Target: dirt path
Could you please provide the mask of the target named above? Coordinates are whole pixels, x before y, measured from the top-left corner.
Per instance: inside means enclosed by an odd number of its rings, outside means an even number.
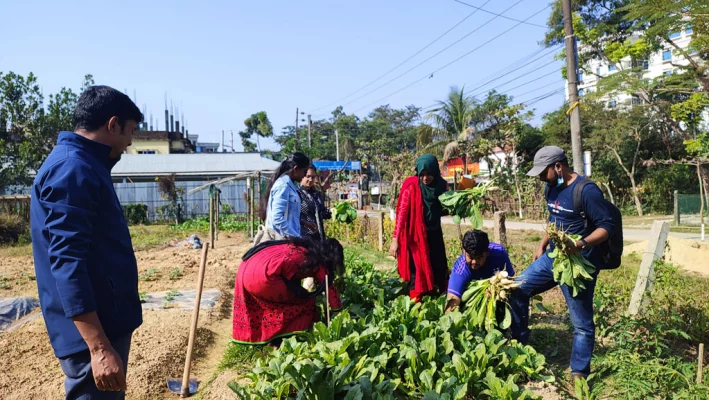
[[[668,239],[668,245],[665,251],[665,260],[670,263],[677,265],[688,271],[692,271],[705,276],[709,276],[709,246],[709,242],[703,242],[695,240],[678,238],[670,236]],[[624,247],[624,254],[637,253],[641,259],[647,245],[647,241],[643,241]]]
[[[191,313],[177,310],[145,310],[143,314],[144,324],[134,333],[128,369],[128,399],[174,399],[175,395],[168,393],[166,385],[166,377],[182,377]],[[63,396],[63,375],[49,343],[43,319],[37,318],[10,332],[0,333],[0,349],[3,349],[0,364],[0,399],[57,399]],[[211,380],[231,335],[231,303],[234,278],[241,256],[249,246],[242,234],[222,234],[215,249],[209,251],[205,288],[217,288],[223,292],[213,312],[201,312],[197,333],[192,376],[203,382]],[[199,266],[200,250],[164,247],[135,252],[141,279],[138,286],[141,292],[165,291],[194,288]],[[0,258],[0,273],[16,275],[18,283],[0,292],[0,296],[36,296],[36,284],[28,275],[34,276],[34,269],[31,256]],[[223,385],[210,385],[215,388],[226,385],[227,380]]]

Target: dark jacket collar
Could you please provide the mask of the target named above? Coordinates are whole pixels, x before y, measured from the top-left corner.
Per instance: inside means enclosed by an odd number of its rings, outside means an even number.
[[[90,154],[109,171],[110,171],[120,159],[110,159],[111,147],[107,145],[91,140],[73,132],[63,131],[59,133],[57,144],[66,145],[78,148]]]

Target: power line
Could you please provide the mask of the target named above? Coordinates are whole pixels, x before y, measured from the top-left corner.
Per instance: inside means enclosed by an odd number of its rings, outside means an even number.
[[[336,101],[314,109],[310,112],[314,112],[338,103],[358,93],[364,89],[370,86],[406,63],[421,53],[432,45],[437,42],[472,16],[479,10],[475,10],[469,14],[442,34],[422,48],[380,76],[353,92]],[[493,0],[488,0],[482,5],[485,5]]]
[[[476,91],[481,88],[486,86],[490,83],[494,82],[506,76],[515,72],[519,72],[520,69],[532,64],[550,54],[554,52],[559,49],[555,48],[539,57],[524,64],[514,69],[496,77],[467,91],[467,93],[471,93]],[[526,75],[520,75],[519,77],[515,78],[504,83],[498,85],[497,87],[501,86],[514,81]],[[552,60],[552,61],[536,68],[541,68],[556,62],[558,60]]]
[[[355,113],[365,108],[371,107],[371,106],[408,88],[419,82],[457,62],[490,43],[503,36],[507,33],[519,26],[521,22],[518,23],[473,49],[433,71],[432,73],[426,75],[419,79],[412,82],[411,83],[388,95],[383,97],[372,103],[359,109],[355,110]],[[530,16],[526,19],[531,19],[551,6],[548,5]]]
[[[499,17],[495,16],[487,21],[448,46],[409,69],[386,82],[385,83],[347,103],[342,105],[345,106],[353,103],[373,93],[395,81],[444,52],[468,37],[493,21]],[[518,0],[518,1],[503,11],[503,13],[508,11],[520,3],[525,0]],[[426,76],[431,78],[436,71]]]
[[[540,90],[545,89],[558,84],[558,82],[553,82],[555,83],[550,83],[536,88],[520,94],[515,95],[512,97],[521,97],[531,93],[534,93]],[[508,93],[517,88],[515,88],[503,93]]]
[[[527,106],[534,104],[540,101],[545,99],[562,92],[566,89],[560,88],[531,99],[519,103],[523,103]]]
[[[501,15],[484,9],[480,7],[469,4],[459,0],[453,0],[459,3],[483,12],[501,17],[512,21],[519,22],[520,22],[527,25],[538,27],[546,29],[547,27],[543,25],[532,23],[527,22],[516,19],[506,16]]]
[[[539,53],[543,52],[546,48],[540,48],[509,64],[500,70],[486,76],[478,81],[479,82],[487,79],[494,78],[484,83],[479,85],[471,90],[475,90],[485,85],[511,73],[520,70],[514,68],[521,68],[529,64],[529,63],[517,67],[517,63],[518,64],[538,55]],[[430,109],[437,106],[437,104],[433,104],[422,108],[423,111]],[[503,76],[497,77],[497,73],[506,72]],[[531,62],[538,60],[536,59]]]
[[[503,93],[507,93],[516,89],[520,87],[522,87],[542,79],[553,74],[555,74],[559,72],[558,68],[550,71],[543,75],[534,78],[519,85],[509,89]],[[479,95],[483,93],[491,91],[499,88],[507,83],[511,82],[512,81],[508,81],[508,82],[481,92],[477,94]],[[515,78],[515,80],[520,78],[522,77],[517,77],[519,78]]]

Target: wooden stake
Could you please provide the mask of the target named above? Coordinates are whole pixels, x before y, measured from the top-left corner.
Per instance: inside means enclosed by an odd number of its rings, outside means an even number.
[[[218,240],[219,236],[219,231],[220,209],[220,190],[217,189],[215,195],[215,241]]]
[[[253,178],[251,178],[250,197],[251,212],[252,214],[251,219],[251,223],[249,227],[250,235],[253,238],[255,235],[254,226],[258,212],[256,210],[256,205],[255,196],[256,192],[255,187],[256,186]]]
[[[210,233],[209,231],[210,239],[210,245],[213,250],[214,248],[214,241],[215,237],[214,226],[214,198],[210,190],[209,209],[209,225]]]
[[[326,307],[327,325],[329,328],[330,324],[330,317],[329,296],[329,278],[327,273],[325,276],[325,301]]]
[[[185,398],[189,396],[189,379],[191,366],[192,356],[194,345],[199,314],[203,284],[206,267],[206,263],[208,251],[208,245],[205,244],[202,249],[200,268],[198,276],[195,301],[189,335],[187,352],[181,389],[181,397]]]
[[[507,241],[505,219],[505,211],[496,211],[494,214],[494,240],[505,248],[507,247]]]
[[[379,241],[378,246],[379,251],[382,252],[384,249],[384,225],[385,213],[382,211],[379,212],[378,231],[378,237]]]
[[[662,221],[655,221],[651,231],[651,237],[647,244],[638,274],[628,311],[631,316],[635,316],[642,312],[649,302],[650,296],[654,286],[655,277],[654,266],[655,261],[662,258],[669,233],[669,223]]]
[[[698,363],[697,380],[697,384],[702,384],[703,376],[702,377],[703,371],[703,362],[704,348],[704,344],[700,342],[698,352]]]
[[[260,170],[257,174],[256,185],[255,183],[256,201],[255,199],[256,204],[260,204],[261,200],[261,174]],[[260,221],[260,213],[257,212],[256,215],[258,219],[259,223],[263,223],[265,221]]]

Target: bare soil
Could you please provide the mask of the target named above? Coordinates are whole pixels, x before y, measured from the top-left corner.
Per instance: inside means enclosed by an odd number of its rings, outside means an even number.
[[[691,271],[705,276],[709,276],[709,246],[709,242],[701,242],[696,240],[684,239],[671,236],[668,239],[668,245],[665,250],[665,261],[676,265],[688,271]],[[624,254],[636,253],[641,259],[646,249],[647,241],[643,241],[624,247]]]
[[[170,377],[182,378],[191,313],[177,310],[143,311],[144,324],[134,333],[128,369],[128,399],[174,399],[175,395],[167,390],[166,379]],[[50,346],[43,319],[38,317],[13,330],[0,334],[0,399],[63,399],[63,374]],[[231,304],[235,274],[242,255],[250,246],[242,234],[222,234],[214,249],[209,250],[204,288],[217,288],[223,292],[213,312],[200,312],[191,376],[206,383],[215,378],[214,372],[231,337]],[[195,289],[201,250],[165,246],[135,252],[141,279],[138,284],[140,292],[166,291],[178,289]],[[37,296],[32,256],[0,257],[0,274],[13,277],[11,287],[0,290],[1,297]],[[225,383],[234,378],[230,377],[222,384],[208,386],[215,393],[228,389]],[[172,280],[169,272],[179,268],[180,274],[173,273]],[[199,385],[203,391],[207,386]],[[225,398],[209,396],[204,398]]]

